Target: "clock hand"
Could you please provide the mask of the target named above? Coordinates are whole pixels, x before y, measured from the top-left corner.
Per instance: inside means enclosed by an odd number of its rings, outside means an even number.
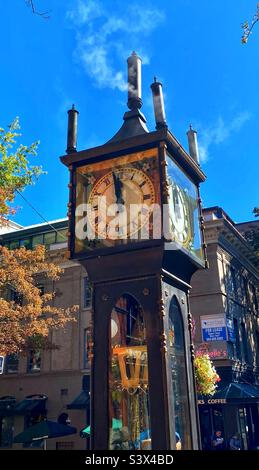
[[[114,184],[116,200],[117,205],[118,204],[124,204],[124,201],[122,197],[122,187],[123,185],[119,177],[114,174],[116,173],[112,172]]]

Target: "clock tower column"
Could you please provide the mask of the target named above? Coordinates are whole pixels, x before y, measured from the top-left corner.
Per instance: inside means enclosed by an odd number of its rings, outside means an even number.
[[[68,144],[69,153],[60,159],[70,170],[69,229],[69,258],[78,260],[86,268],[93,287],[91,386],[91,448],[96,450],[171,449],[197,449],[199,445],[197,413],[193,372],[193,348],[191,338],[191,315],[189,309],[190,276],[200,267],[205,267],[205,250],[198,184],[206,179],[198,163],[187,153],[168,129],[165,116],[161,83],[155,81],[152,87],[157,131],[148,132],[145,118],[141,112],[141,60],[134,52],[128,60],[128,110],[124,115],[124,123],[115,136],[102,146],[77,152],[75,148],[76,137],[69,120],[69,135],[73,135],[73,142]]]

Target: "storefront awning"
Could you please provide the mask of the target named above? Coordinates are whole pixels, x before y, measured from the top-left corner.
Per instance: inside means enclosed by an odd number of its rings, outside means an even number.
[[[89,392],[82,390],[80,394],[69,404],[67,405],[67,409],[86,409],[90,404],[90,399]]]
[[[38,413],[44,412],[45,410],[46,403],[47,397],[44,395],[32,395],[34,396],[27,397],[22,401],[16,405],[14,410],[15,414]]]
[[[259,387],[258,387],[254,385],[242,383],[230,383],[225,393],[225,398],[228,399],[248,398],[251,399],[259,400]]]
[[[223,384],[219,387],[217,391],[212,397],[208,397],[200,396],[198,398],[198,405],[207,404],[214,404],[235,403],[241,400],[246,402],[250,402],[254,403],[259,402],[259,386],[243,383],[238,383],[232,382],[228,384]]]

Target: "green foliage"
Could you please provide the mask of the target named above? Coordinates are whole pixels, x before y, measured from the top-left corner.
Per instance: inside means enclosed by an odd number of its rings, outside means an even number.
[[[198,353],[195,358],[194,362],[196,383],[198,393],[204,395],[214,395],[216,391],[218,382],[220,381],[220,378],[216,371],[216,370],[208,354]]]
[[[9,214],[15,211],[9,207],[13,201],[17,190],[23,190],[26,186],[34,184],[34,183],[43,172],[41,166],[30,166],[29,157],[37,155],[37,149],[39,142],[37,141],[29,146],[21,145],[16,146],[16,140],[22,135],[17,132],[20,128],[18,117],[8,126],[8,131],[0,127],[0,224],[7,218]]]

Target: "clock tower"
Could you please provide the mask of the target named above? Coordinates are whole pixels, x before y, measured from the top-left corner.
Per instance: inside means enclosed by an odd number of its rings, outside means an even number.
[[[118,132],[104,145],[81,151],[76,151],[77,127],[77,112],[73,107],[69,112],[67,154],[60,159],[69,169],[69,230],[68,253],[70,258],[78,260],[86,269],[93,286],[91,386],[91,448],[95,450],[134,449],[195,449],[199,447],[197,411],[193,370],[193,348],[191,336],[192,320],[189,308],[189,296],[191,276],[199,267],[206,267],[206,260],[199,184],[206,179],[198,162],[196,134],[190,127],[188,134],[190,154],[186,152],[167,127],[163,101],[162,86],[156,79],[151,86],[155,111],[156,131],[148,132],[145,118],[141,111],[141,60],[134,51],[128,59],[128,111],[123,115],[124,123]]]

